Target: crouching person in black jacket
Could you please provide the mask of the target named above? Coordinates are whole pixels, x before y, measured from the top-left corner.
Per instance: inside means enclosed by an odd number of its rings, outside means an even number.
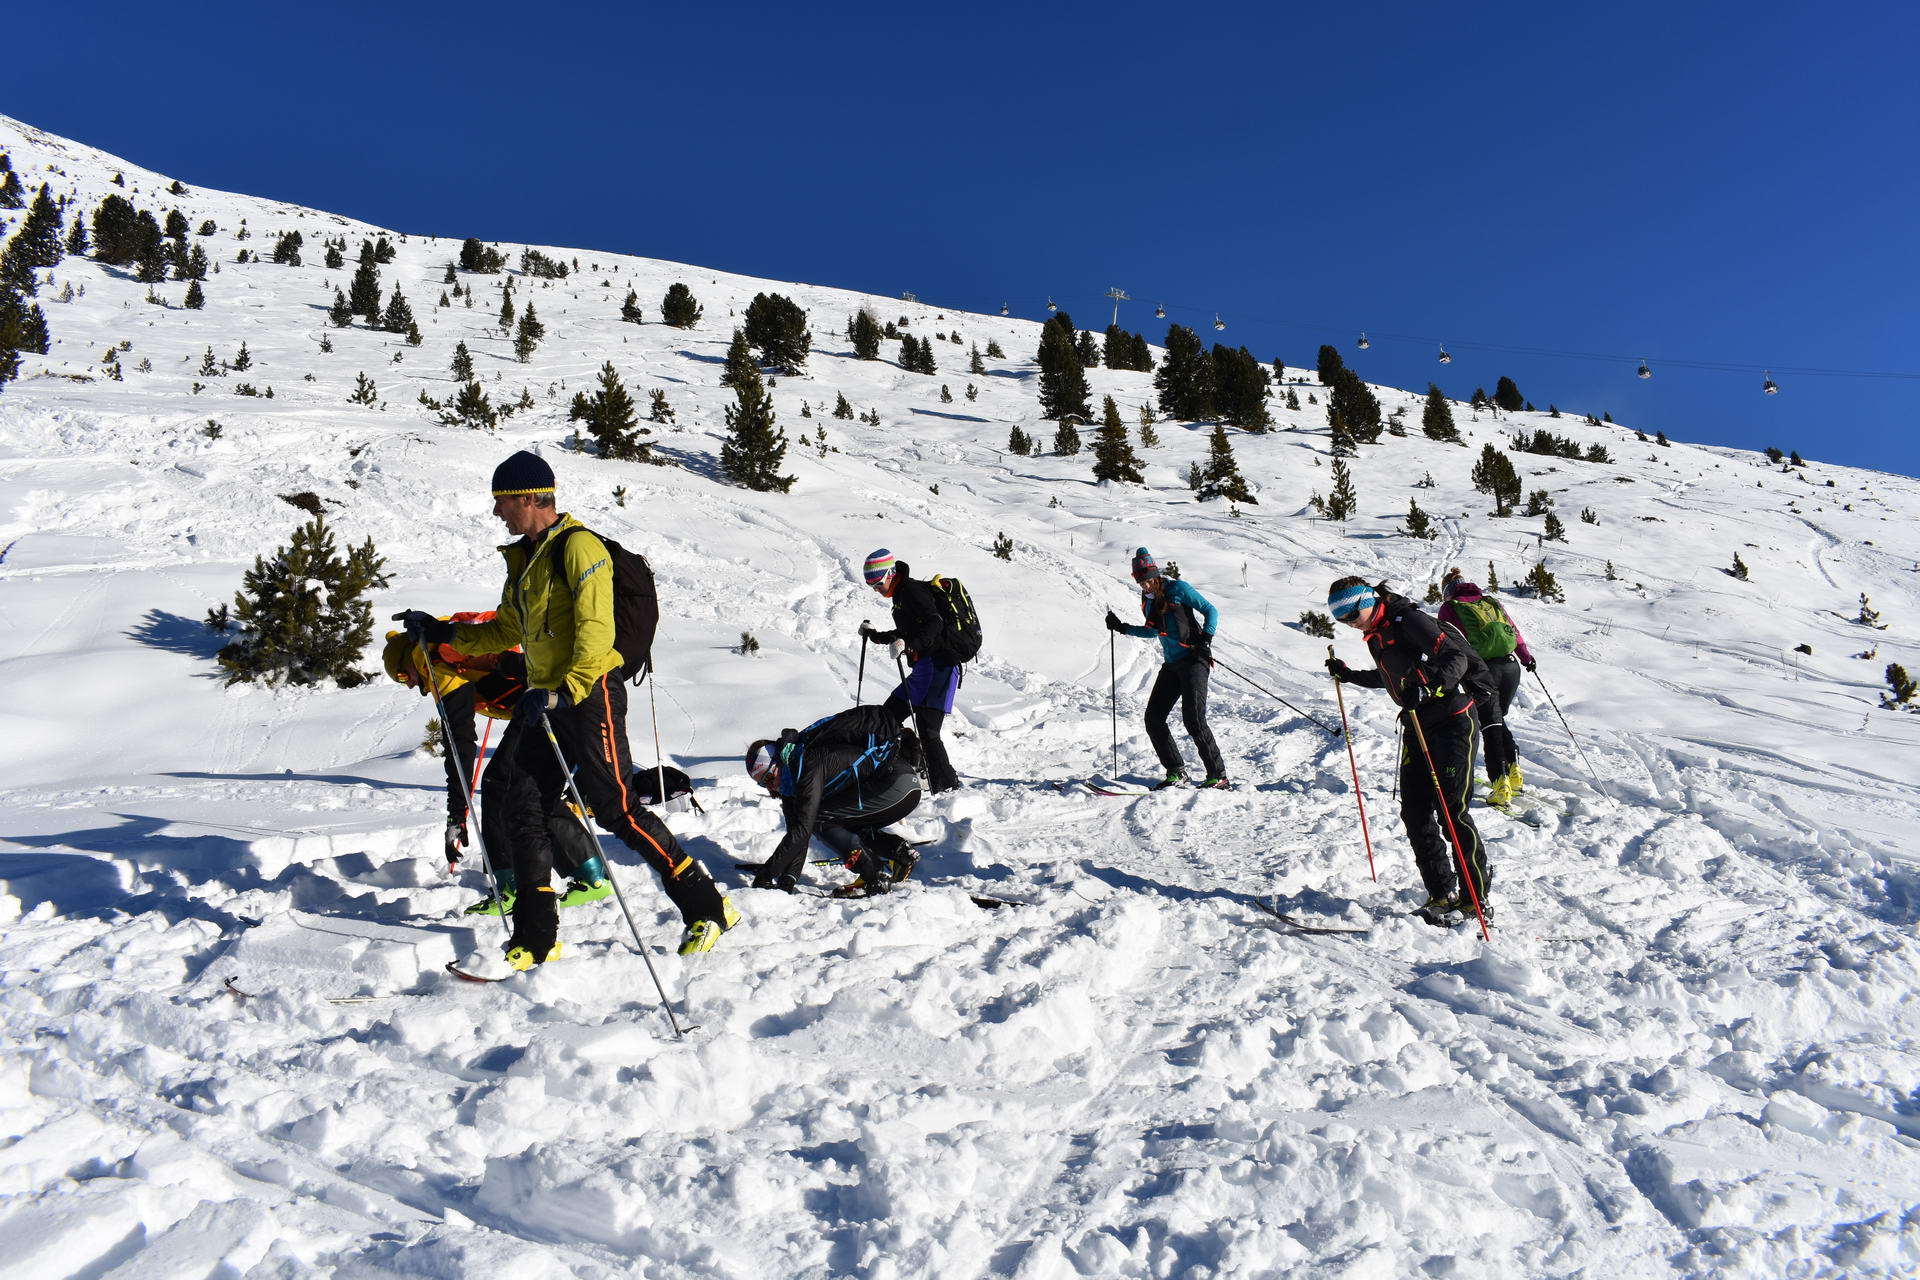
[[[1489,923],[1493,913],[1487,901],[1489,879],[1484,844],[1469,814],[1480,735],[1474,699],[1492,687],[1485,665],[1457,634],[1439,624],[1406,597],[1371,586],[1358,577],[1343,577],[1332,584],[1327,602],[1333,619],[1361,631],[1376,665],[1372,670],[1356,670],[1331,657],[1327,669],[1340,682],[1385,690],[1407,717],[1416,717],[1432,759],[1432,772],[1415,733],[1405,734],[1400,761],[1401,814],[1429,898],[1417,913],[1431,923],[1447,925],[1472,916],[1475,896]],[[1473,892],[1459,882],[1455,866],[1465,867]],[[1437,796],[1432,782],[1436,774],[1441,787]],[[1449,857],[1448,838],[1457,841]]]
[[[884,894],[910,874],[917,856],[909,842],[886,828],[906,818],[920,803],[923,787],[918,740],[882,707],[860,706],[824,719],[802,730],[786,730],[778,740],[757,740],[747,751],[745,765],[756,782],[781,801],[786,832],[772,855],[755,869],[754,887],[794,892],[804,872],[810,840],[818,838],[858,877],[834,896],[853,897]]]

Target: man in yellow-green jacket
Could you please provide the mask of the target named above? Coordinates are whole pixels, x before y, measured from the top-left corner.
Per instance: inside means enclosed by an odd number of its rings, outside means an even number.
[[[707,950],[740,918],[705,870],[633,793],[625,728],[626,686],[619,673],[623,660],[614,646],[614,566],[603,541],[556,507],[554,474],[545,460],[523,450],[506,459],[493,474],[494,513],[516,539],[500,548],[508,573],[496,615],[488,623],[453,624],[416,611],[401,615],[409,631],[430,646],[445,643],[470,656],[522,647],[528,682],[500,751],[511,751],[515,766],[507,799],[518,889],[507,959],[521,970],[559,955],[556,902],[549,882],[553,853],[548,821],[565,818],[566,780],[540,722],[545,717],[574,771],[574,780],[598,823],[621,839],[657,872],[686,925],[681,955]]]

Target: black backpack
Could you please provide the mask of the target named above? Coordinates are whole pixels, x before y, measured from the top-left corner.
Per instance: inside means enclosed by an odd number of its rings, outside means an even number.
[[[942,624],[941,646],[956,665],[968,662],[978,655],[982,642],[982,634],[978,618],[966,589],[959,579],[935,574],[929,581],[941,610]]]
[[[659,620],[659,609],[654,577],[645,558],[604,535],[596,534],[608,551],[613,570],[614,646],[622,656],[623,664],[618,670],[621,679],[631,681],[652,669],[651,651]],[[584,526],[575,525],[561,530],[554,554],[557,559],[564,556],[566,537]]]

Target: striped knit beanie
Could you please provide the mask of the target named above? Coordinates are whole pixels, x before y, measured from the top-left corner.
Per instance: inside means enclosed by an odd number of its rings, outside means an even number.
[[[1151,578],[1161,577],[1161,572],[1148,549],[1143,546],[1137,549],[1132,561],[1131,571],[1133,579],[1137,582],[1143,582]]]
[[[492,478],[492,494],[496,497],[553,493],[555,489],[555,476],[549,464],[535,454],[523,450],[513,454],[497,467]]]
[[[866,559],[863,568],[863,576],[866,583],[871,586],[879,584],[895,571],[896,561],[894,554],[887,548],[875,549]]]
[[[1344,620],[1364,611],[1370,611],[1378,599],[1374,588],[1364,583],[1356,584],[1330,592],[1328,599],[1329,612],[1337,620]]]

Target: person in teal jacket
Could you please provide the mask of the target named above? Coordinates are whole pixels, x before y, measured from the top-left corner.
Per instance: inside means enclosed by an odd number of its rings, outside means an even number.
[[[1185,766],[1167,723],[1176,700],[1181,705],[1183,721],[1207,772],[1201,787],[1223,789],[1229,786],[1225,765],[1206,719],[1206,698],[1213,662],[1211,648],[1219,611],[1185,580],[1165,578],[1147,548],[1140,547],[1132,560],[1132,576],[1141,585],[1144,625],[1126,625],[1109,609],[1105,620],[1108,630],[1141,638],[1159,638],[1165,662],[1150,692],[1145,714],[1147,733],[1167,776],[1154,789],[1179,786],[1185,782]]]

